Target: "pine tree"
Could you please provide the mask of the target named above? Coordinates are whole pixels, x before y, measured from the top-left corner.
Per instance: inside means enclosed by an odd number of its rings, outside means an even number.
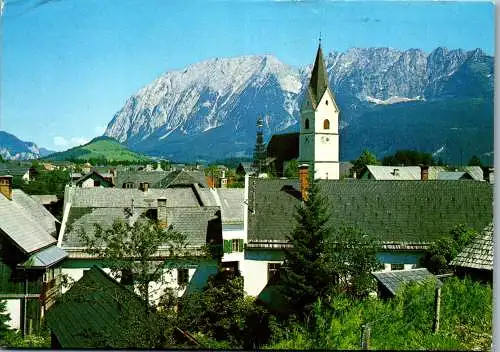
[[[4,338],[6,333],[11,330],[8,324],[10,320],[10,315],[7,311],[7,307],[6,306],[7,302],[4,300],[0,300],[0,340],[1,342]]]
[[[332,235],[332,230],[327,224],[329,216],[326,199],[321,196],[318,186],[313,177],[309,177],[309,189],[307,199],[298,207],[295,217],[297,224],[295,229],[288,237],[289,242],[293,245],[293,249],[286,250],[284,263],[280,271],[279,288],[288,307],[293,307],[293,311],[299,314],[310,310],[317,298],[325,295],[332,286],[332,279],[333,269],[328,260],[329,256],[325,256],[328,245],[328,238]]]
[[[374,287],[374,281],[371,272],[380,269],[380,264],[377,259],[378,243],[377,239],[353,227],[346,226],[332,227],[328,224],[330,216],[326,198],[321,195],[319,186],[313,177],[309,176],[308,198],[298,207],[295,217],[297,224],[294,230],[287,238],[294,248],[285,250],[285,260],[280,272],[278,286],[284,299],[287,308],[298,316],[308,313],[319,297],[330,301],[333,295],[343,292],[353,297],[364,298]]]
[[[254,150],[253,163],[253,167],[257,169],[259,174],[266,171],[265,165],[266,153],[264,141],[263,136],[263,121],[260,117],[257,121],[257,131],[256,142]]]

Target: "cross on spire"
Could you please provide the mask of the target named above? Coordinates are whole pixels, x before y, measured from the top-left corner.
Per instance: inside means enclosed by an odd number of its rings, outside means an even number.
[[[321,46],[322,36],[321,32],[320,30],[319,37],[319,46]]]

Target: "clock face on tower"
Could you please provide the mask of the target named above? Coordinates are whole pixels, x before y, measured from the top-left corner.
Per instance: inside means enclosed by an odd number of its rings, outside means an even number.
[[[329,141],[329,137],[325,136],[322,136],[321,138],[321,142],[324,144],[328,143]]]

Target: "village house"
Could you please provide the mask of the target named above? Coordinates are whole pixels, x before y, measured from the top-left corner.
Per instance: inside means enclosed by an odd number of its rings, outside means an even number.
[[[167,188],[189,186],[195,184],[205,188],[209,186],[203,171],[195,170],[190,171],[180,170],[175,170],[171,171],[118,171],[116,177],[116,187],[121,188],[137,189],[146,183],[149,188]]]
[[[41,319],[54,300],[60,288],[60,262],[67,256],[66,252],[56,246],[56,219],[37,201],[18,189],[12,189],[12,176],[0,176],[0,299],[7,301],[7,310],[11,319],[9,323],[12,328],[19,329],[23,334],[38,331]]]
[[[102,173],[95,171],[97,170],[92,170],[91,172],[75,180],[72,180],[72,183],[78,187],[85,187],[83,188],[92,187],[114,187],[114,178],[116,177],[116,173],[109,172],[107,173]]]
[[[483,229],[471,243],[450,262],[450,265],[454,268],[457,275],[461,277],[468,276],[476,280],[493,283],[493,264],[494,252],[493,247],[494,225],[495,224],[491,223]]]
[[[95,348],[129,348],[131,341],[143,340],[141,336],[133,335],[143,333],[146,328],[152,325],[152,320],[160,321],[161,317],[155,312],[146,313],[146,304],[139,296],[109,276],[100,268],[94,266],[85,272],[82,278],[60,297],[47,313],[47,322],[51,332],[51,347],[55,349],[68,348],[72,349]],[[152,338],[161,339],[161,330]],[[144,314],[136,314],[140,311]],[[138,323],[141,329],[137,329]]]
[[[8,162],[0,163],[0,175],[10,175],[14,177],[19,177],[26,183],[30,181],[32,177],[32,172],[30,172],[30,167],[21,163],[17,162],[12,162],[6,161]]]
[[[70,255],[62,264],[62,272],[75,281],[81,278],[84,272],[94,265],[102,266],[101,262],[86,252],[80,236],[80,228],[92,235],[94,230],[93,225],[98,224],[105,228],[110,227],[117,218],[132,224],[142,216],[158,221],[165,226],[170,226],[187,237],[189,255],[195,259],[191,262],[185,259],[181,264],[171,263],[175,268],[170,271],[165,269],[164,285],[152,287],[152,300],[157,300],[163,293],[166,287],[174,288],[180,296],[186,291],[196,290],[204,286],[209,276],[217,273],[220,257],[203,257],[205,246],[222,248],[222,234],[221,207],[214,198],[211,190],[194,184],[188,187],[180,187],[156,189],[142,186],[142,189],[114,188],[91,188],[65,187],[64,213],[57,244]],[[168,259],[168,253],[160,248],[158,260]]]
[[[328,225],[334,228],[345,225],[355,227],[378,240],[381,246],[377,256],[386,271],[416,269],[426,248],[435,240],[448,236],[451,228],[459,224],[464,224],[476,230],[484,228],[492,219],[493,194],[491,185],[485,182],[429,180],[429,167],[407,169],[408,178],[402,180],[394,177],[401,174],[391,166],[392,177],[388,180],[341,180],[338,129],[340,112],[328,83],[321,46],[319,46],[306,95],[301,106],[299,141],[299,179],[264,179],[245,177],[245,203],[247,214],[245,219],[246,239],[243,265],[240,270],[244,278],[244,285],[246,293],[257,297],[278,272],[284,257],[284,250],[290,248],[287,238],[296,225],[294,215],[306,192],[309,171],[317,181],[321,194],[327,201],[330,214]]]

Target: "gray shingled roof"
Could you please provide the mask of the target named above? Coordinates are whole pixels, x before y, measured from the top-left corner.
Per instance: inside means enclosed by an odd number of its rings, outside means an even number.
[[[354,226],[371,235],[375,235],[385,242],[424,244],[448,235],[451,228],[458,224],[464,224],[479,231],[491,221],[493,196],[492,186],[484,182],[456,181],[381,181],[359,180],[319,180],[319,185],[330,206],[330,224],[335,227],[342,224]],[[286,236],[291,233],[296,225],[293,217],[299,204],[298,180],[275,180],[250,178],[249,190],[248,242],[286,242]]]
[[[371,165],[367,165],[367,172],[369,172],[375,180],[421,180],[421,170],[419,166],[389,166]]]
[[[106,188],[80,188],[72,187],[70,191],[73,206],[78,208],[85,207],[99,208],[102,207],[122,207],[120,208],[131,207],[133,201],[135,207],[156,207],[158,198],[165,197],[167,200],[167,207],[180,206],[178,207],[196,206],[200,205],[198,200],[192,188],[153,189],[149,189],[145,192],[138,189]]]
[[[420,268],[418,269],[401,270],[389,271],[385,271],[373,272],[372,275],[386,288],[394,295],[396,294],[399,288],[403,285],[411,282],[420,283],[427,280],[436,280],[439,286],[443,283],[439,280],[431,273],[425,268]]]
[[[483,171],[481,167],[479,166],[466,166],[464,169],[474,180],[479,181],[483,181],[484,179]]]
[[[83,228],[88,232],[93,233],[93,224],[97,223],[104,227],[110,227],[115,219],[121,219],[125,221],[136,220],[150,209],[157,209],[157,199],[164,196],[167,200],[167,222],[176,230],[186,235],[189,246],[201,246],[206,244],[208,235],[216,238],[219,234],[212,231],[220,231],[220,206],[201,206],[193,188],[154,189],[144,192],[133,189],[105,188],[73,188],[66,193],[71,203],[71,208],[67,217],[63,218],[63,227],[65,232],[62,239],[62,248],[82,247],[79,235],[79,229]],[[132,213],[132,198],[134,204]]]
[[[245,190],[241,188],[218,188],[214,190],[218,195],[220,200],[222,219],[222,223],[243,223],[244,219],[244,196]]]
[[[160,182],[168,176],[171,173],[167,171],[117,171],[116,180],[116,188],[122,188],[124,183],[130,182],[134,184],[134,188],[139,188],[139,184],[143,182],[149,183],[149,188],[160,188]]]
[[[179,170],[170,172],[168,176],[155,185],[155,187],[165,188],[168,187],[182,186],[187,185],[198,184],[203,187],[208,187],[208,185],[204,172],[195,170],[191,171]]]
[[[62,249],[58,247],[54,246],[49,247],[44,249],[32,255],[22,266],[29,268],[46,268],[52,266],[66,258],[68,254]]]
[[[148,182],[150,188],[165,188],[184,185],[198,184],[203,187],[208,187],[208,185],[203,171],[195,170],[191,171],[179,170],[174,171],[118,171],[116,179],[116,187],[121,188],[124,183],[131,182],[134,184],[134,188],[139,188],[139,184],[142,182]]]
[[[18,189],[13,189],[13,196],[16,202],[29,212],[31,216],[44,230],[55,238],[57,236],[56,231],[56,225],[59,221],[46,209],[36,197],[28,195],[22,191]]]
[[[55,238],[51,236],[52,225],[49,223],[55,219],[50,215],[50,217],[42,210],[43,206],[38,204],[32,199],[20,190],[13,190],[12,200],[8,200],[4,195],[0,195],[0,230],[4,233],[26,254],[28,254],[55,243]]]
[[[470,175],[465,172],[461,171],[444,171],[439,173],[437,179],[440,180],[464,180],[462,179],[472,178]]]
[[[459,267],[488,270],[493,271],[493,263],[494,253],[493,242],[494,226],[491,222],[469,245],[450,262],[450,265]]]

